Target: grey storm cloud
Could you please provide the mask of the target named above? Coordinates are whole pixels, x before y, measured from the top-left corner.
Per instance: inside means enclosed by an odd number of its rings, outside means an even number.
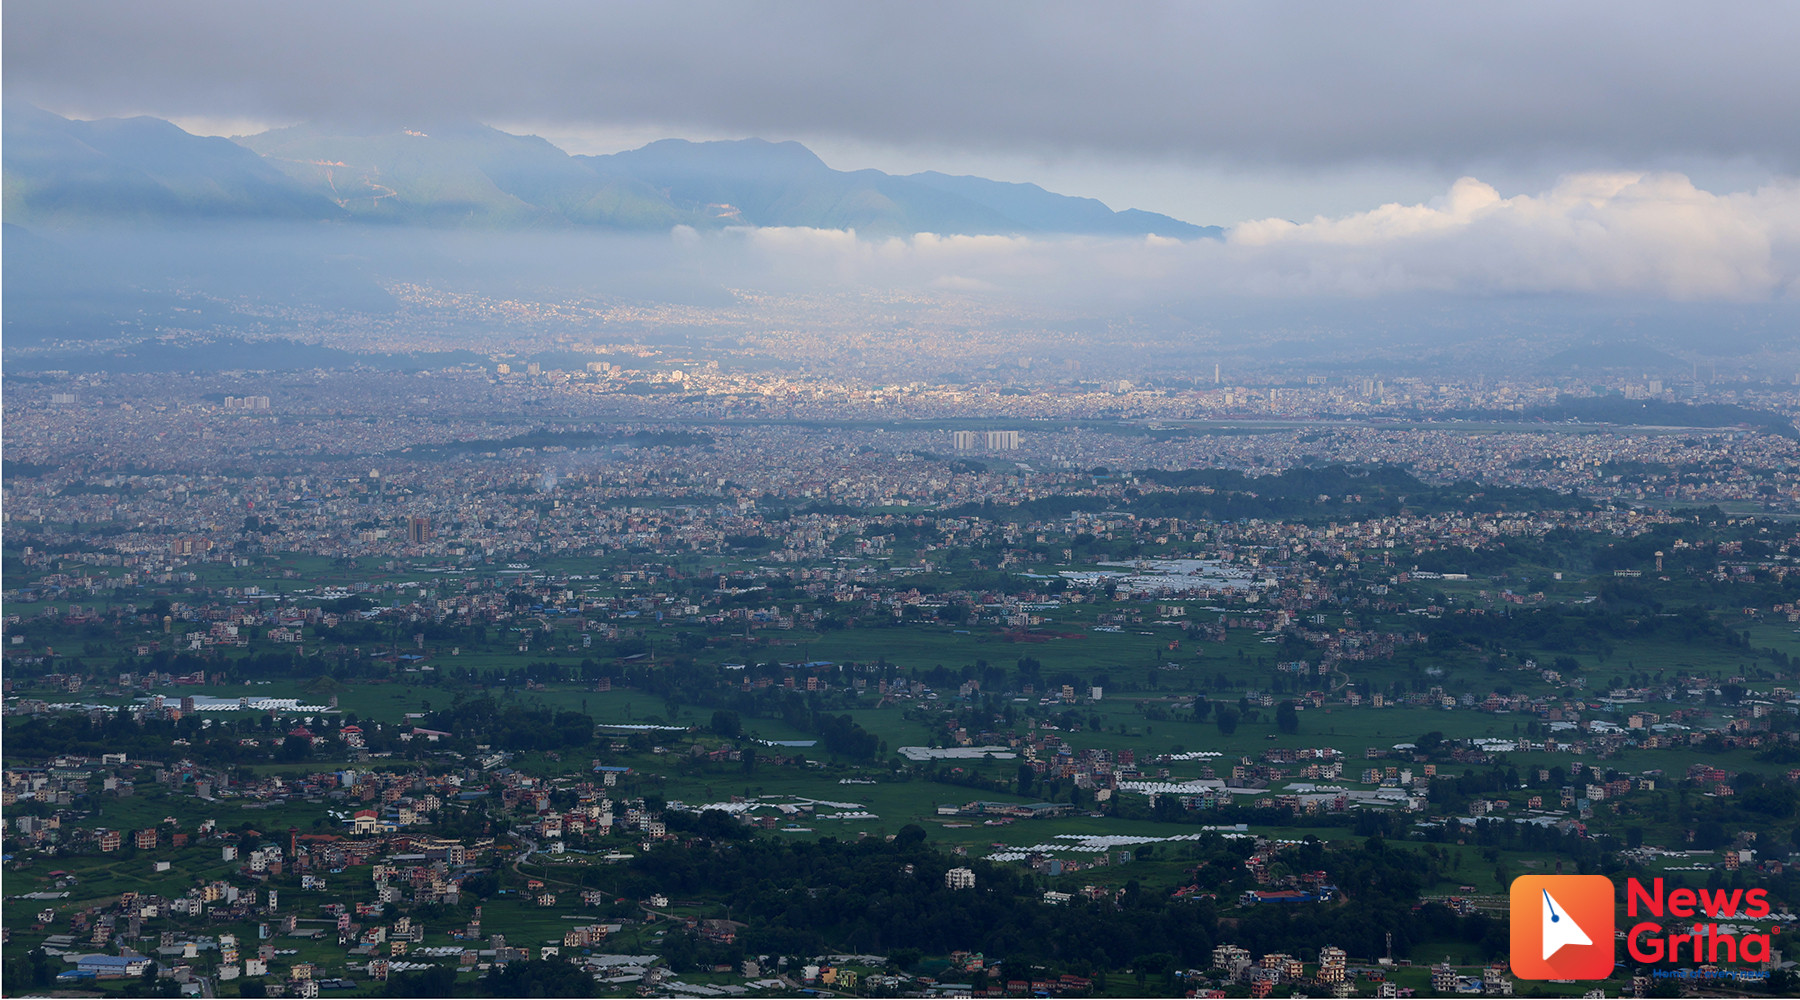
[[[763,136],[832,135],[873,142],[1283,164],[1312,167],[1359,161],[1453,163],[1569,155],[1635,164],[1666,157],[1750,158],[1787,173],[1800,164],[1799,6],[1789,4],[1565,3],[1449,4],[597,3],[92,2],[88,0],[9,0],[4,7],[4,82],[8,96],[81,115],[133,113],[287,120],[451,116],[603,126],[648,125]]]

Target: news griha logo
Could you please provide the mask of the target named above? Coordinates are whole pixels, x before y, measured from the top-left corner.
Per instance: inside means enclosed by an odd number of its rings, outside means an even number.
[[[1610,976],[1614,967],[1614,886],[1607,877],[1595,875],[1527,875],[1515,879],[1511,887],[1511,965],[1514,975],[1523,979],[1602,979]]]
[[[1596,875],[1525,875],[1513,881],[1511,889],[1511,967],[1520,979],[1604,979],[1612,973],[1615,963],[1615,887],[1610,879]],[[1633,877],[1626,884],[1626,915],[1637,920],[1624,935],[1629,956],[1638,963],[1677,963],[1768,962],[1772,943],[1769,933],[1737,933],[1721,930],[1717,920],[1763,920],[1771,914],[1765,889],[1699,890],[1680,888],[1668,891],[1662,878],[1646,883]],[[1679,919],[1689,928],[1685,933],[1668,933],[1660,920]]]

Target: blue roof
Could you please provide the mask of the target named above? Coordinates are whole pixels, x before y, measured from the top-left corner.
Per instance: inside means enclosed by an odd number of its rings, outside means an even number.
[[[140,963],[148,960],[141,957],[132,957],[101,955],[88,955],[80,958],[78,965],[82,968],[93,968],[97,967],[125,969],[134,963]]]

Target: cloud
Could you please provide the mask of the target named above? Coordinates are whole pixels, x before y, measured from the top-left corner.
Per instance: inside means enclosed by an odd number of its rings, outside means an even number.
[[[1332,273],[1340,288],[1366,294],[1414,290],[1485,294],[1514,292],[1636,295],[1675,300],[1752,300],[1792,293],[1800,188],[1791,183],[1722,196],[1698,189],[1682,174],[1592,173],[1567,176],[1547,192],[1506,198],[1473,177],[1460,179],[1445,196],[1426,205],[1386,205],[1369,212],[1299,224],[1270,219],[1239,226],[1230,237],[1247,259],[1291,276],[1303,265],[1310,273]]]
[[[996,291],[996,287],[992,283],[980,279],[957,275],[944,275],[932,281],[932,287],[939,290],[955,292],[979,292],[986,293]]]
[[[707,268],[785,286],[952,288],[1066,303],[1245,296],[1373,297],[1424,292],[1468,296],[1569,294],[1674,301],[1767,301],[1800,295],[1800,185],[1792,182],[1724,195],[1704,191],[1680,174],[1571,174],[1544,192],[1507,197],[1475,178],[1462,178],[1441,196],[1424,204],[1389,204],[1369,211],[1299,223],[1272,219],[1243,224],[1222,242],[1139,239],[916,236],[865,241],[848,232],[810,229],[745,229],[710,235],[684,234],[681,243],[706,257]]]
[[[104,0],[14,0],[5,5],[4,82],[9,94],[65,111],[221,118],[527,119],[611,128],[653,126],[708,134],[836,136],[876,143],[1064,155],[1083,150],[1120,158],[1323,166],[1370,161],[1468,166],[1493,159],[1548,157],[1563,163],[1659,163],[1668,157],[1756,158],[1777,170],[1800,171],[1800,114],[1799,8],[1785,4],[1688,4],[1666,0],[1468,5],[1398,2],[1379,5],[1143,4],[1104,9],[1073,3],[882,2],[853,4],[549,0],[503,5],[474,0],[253,4],[232,0],[126,5]]]

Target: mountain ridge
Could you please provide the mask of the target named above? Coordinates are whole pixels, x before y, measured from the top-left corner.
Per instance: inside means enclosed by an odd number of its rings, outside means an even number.
[[[855,230],[860,235],[1090,235],[1219,238],[1223,231],[1136,209],[1115,211],[1095,199],[1058,195],[1039,186],[933,172],[901,176],[874,170],[836,171],[800,142],[751,139],[698,142],[667,138],[633,150],[603,155],[571,155],[541,137],[511,133],[470,122],[429,123],[417,128],[332,128],[309,123],[228,139],[192,135],[164,120],[146,117],[85,122],[22,106],[6,107],[3,198],[9,222],[51,226],[122,222],[144,224],[227,219],[363,222],[390,225],[517,229],[659,230],[681,225],[704,229],[741,225]]]
[[[35,108],[8,105],[4,118],[4,208],[9,219],[54,224],[106,218],[146,221],[180,217],[311,218],[327,210],[315,197],[286,183],[283,175],[252,152],[224,138],[193,136],[167,121],[144,116],[88,122],[67,119]]]

